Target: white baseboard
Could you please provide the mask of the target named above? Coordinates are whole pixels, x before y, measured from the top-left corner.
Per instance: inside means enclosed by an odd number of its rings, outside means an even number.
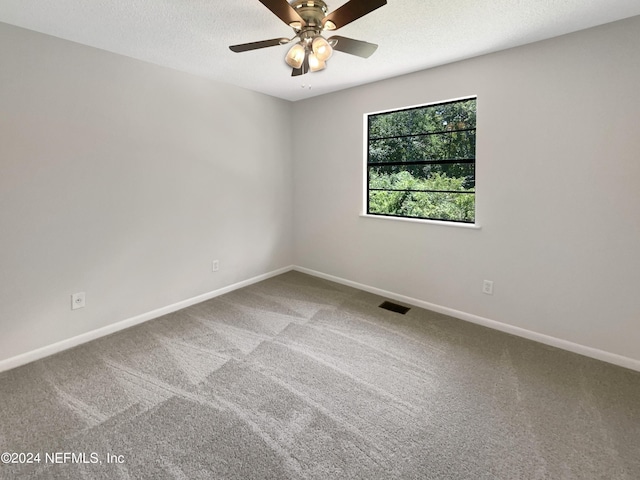
[[[640,360],[630,358],[543,334],[475,315],[391,292],[306,268],[294,265],[293,269],[297,271],[362,290],[375,294],[446,315],[531,340],[616,365],[640,372]]]
[[[292,270],[293,266],[288,266],[263,274],[254,277],[219,289],[141,314],[71,338],[22,354],[0,361],[0,372],[6,371],[63,351],[88,342],[162,316],[221,295],[267,279],[286,272]]]
[[[105,336],[230,292],[289,271],[294,270],[355,288],[446,315],[514,335],[630,369],[640,372],[640,360],[630,358],[557,338],[468,313],[413,298],[313,270],[298,266],[288,266],[194,297],[79,335],[41,348],[0,361],[0,372],[12,369]]]

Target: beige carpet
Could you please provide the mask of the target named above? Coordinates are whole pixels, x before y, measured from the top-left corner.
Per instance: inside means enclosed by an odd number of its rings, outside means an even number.
[[[295,272],[291,272],[0,375],[0,452],[40,453],[39,464],[0,464],[0,478],[209,479],[630,479],[640,479],[640,374],[416,308],[403,315],[378,308],[380,297]]]

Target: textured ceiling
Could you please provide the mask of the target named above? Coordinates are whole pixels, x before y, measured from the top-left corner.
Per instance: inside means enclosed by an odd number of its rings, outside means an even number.
[[[325,70],[294,78],[283,59],[289,47],[279,46],[235,54],[228,49],[229,45],[280,37],[292,37],[292,30],[256,0],[0,0],[0,21],[153,63],[290,100],[297,100],[560,35],[640,14],[640,0],[388,0],[388,4],[339,30],[336,34],[379,44],[378,50],[368,60],[336,51]],[[330,12],[344,4],[345,0],[327,1]]]

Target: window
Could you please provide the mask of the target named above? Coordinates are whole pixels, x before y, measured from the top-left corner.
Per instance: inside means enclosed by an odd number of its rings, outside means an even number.
[[[459,100],[368,115],[367,152],[367,214],[471,223],[475,223],[475,157],[476,135],[476,98]]]

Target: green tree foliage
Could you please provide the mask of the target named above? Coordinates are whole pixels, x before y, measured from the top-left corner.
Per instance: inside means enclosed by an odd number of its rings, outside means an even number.
[[[370,173],[369,209],[370,213],[467,222],[473,222],[475,214],[475,197],[473,189],[467,189],[463,187],[464,177],[449,177],[445,174],[435,173],[427,178],[415,178],[408,170],[397,173],[381,175],[373,169]],[[470,193],[451,193],[453,191]]]
[[[369,213],[468,222],[473,222],[475,217],[475,145],[476,103],[475,99],[460,101],[369,116]]]

